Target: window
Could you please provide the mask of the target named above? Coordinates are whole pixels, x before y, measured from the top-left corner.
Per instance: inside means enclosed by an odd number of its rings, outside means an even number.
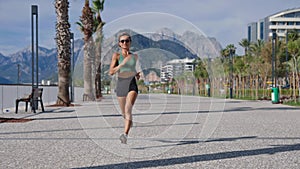
[[[251,42],[251,26],[248,26],[248,41]]]
[[[295,17],[295,13],[290,13],[283,16],[289,18],[294,18]]]
[[[264,22],[260,22],[260,39],[263,39],[264,35]]]

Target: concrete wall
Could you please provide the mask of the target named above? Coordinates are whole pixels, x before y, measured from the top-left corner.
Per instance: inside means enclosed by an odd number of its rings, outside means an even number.
[[[31,90],[31,86],[5,85],[0,85],[0,105],[1,111],[0,113],[4,113],[15,110],[15,101],[17,98],[21,98],[30,94]],[[45,106],[50,105],[55,103],[57,99],[57,95],[58,87],[56,86],[39,86],[39,88],[43,88],[43,102]],[[84,88],[76,88],[75,86],[74,91],[74,98],[75,102],[82,101],[83,89]],[[20,109],[22,109],[25,105],[25,103],[19,103]]]

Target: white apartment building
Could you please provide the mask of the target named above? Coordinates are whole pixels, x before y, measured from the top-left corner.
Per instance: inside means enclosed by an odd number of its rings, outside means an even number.
[[[192,72],[195,70],[194,59],[184,58],[186,59],[175,59],[167,62],[165,66],[162,66],[161,71],[161,82],[166,82],[175,77],[178,76],[182,75],[185,72]]]
[[[272,36],[272,31],[276,32],[277,36],[280,39],[285,39],[288,31],[291,30],[298,30],[299,33],[300,31],[300,8],[293,8],[295,9],[290,9],[279,12],[261,19],[257,22],[253,22],[248,24],[248,40],[251,42],[255,42],[259,39],[261,40],[268,41]]]

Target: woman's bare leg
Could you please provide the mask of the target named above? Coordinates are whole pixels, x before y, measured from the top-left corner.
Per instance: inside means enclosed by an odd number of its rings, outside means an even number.
[[[126,97],[117,97],[121,111],[123,117],[125,118],[125,111]]]
[[[126,98],[125,109],[125,114],[124,118],[125,124],[124,130],[125,134],[128,134],[131,126],[132,124],[132,109],[134,104],[137,97],[137,93],[134,91],[130,91],[127,96]]]

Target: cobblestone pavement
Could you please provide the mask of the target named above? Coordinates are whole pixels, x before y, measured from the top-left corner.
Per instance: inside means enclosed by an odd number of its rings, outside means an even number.
[[[118,138],[123,130],[123,122],[115,97],[107,96],[100,102],[89,102],[79,103],[74,107],[45,107],[46,112],[33,114],[20,111],[17,115],[13,113],[0,114],[0,117],[33,119],[32,121],[11,123],[7,122],[0,123],[0,168],[108,168],[209,168],[213,169],[222,168],[262,168],[293,169],[300,168],[300,109],[294,107],[277,104],[273,104],[268,101],[248,101],[217,99],[192,96],[181,96],[157,94],[150,95],[139,95],[133,111],[134,122],[127,144],[121,144]]]

